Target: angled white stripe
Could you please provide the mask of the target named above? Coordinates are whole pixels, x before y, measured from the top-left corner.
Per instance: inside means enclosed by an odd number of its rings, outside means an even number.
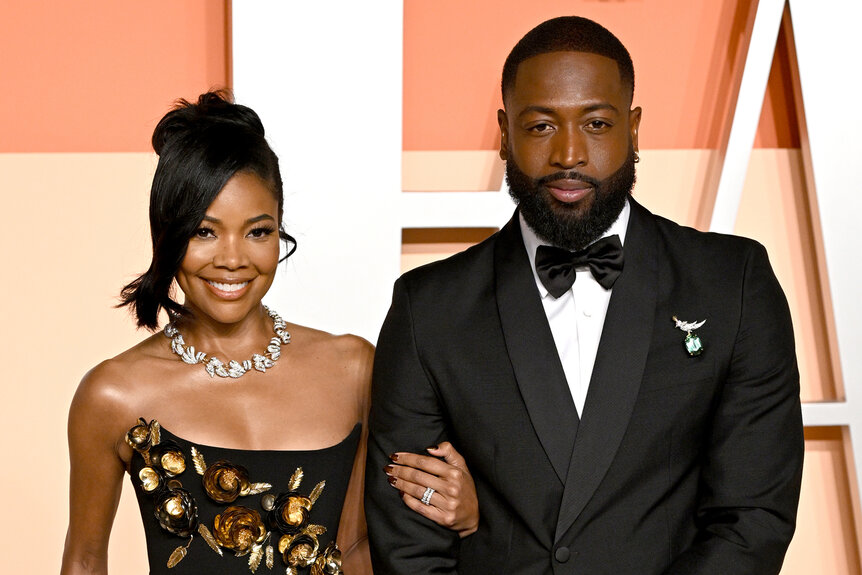
[[[729,137],[710,226],[711,231],[733,233],[749,161],[758,125],[785,3],[784,0],[760,0],[758,6]]]

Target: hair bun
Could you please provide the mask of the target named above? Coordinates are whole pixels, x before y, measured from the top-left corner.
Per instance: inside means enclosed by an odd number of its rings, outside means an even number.
[[[194,134],[216,125],[232,125],[242,130],[246,130],[263,137],[265,133],[263,125],[258,115],[251,109],[242,105],[235,104],[231,93],[226,89],[202,93],[195,104],[183,99],[177,101],[175,107],[162,118],[155,129],[152,138],[153,149],[160,156],[164,148],[177,138]]]

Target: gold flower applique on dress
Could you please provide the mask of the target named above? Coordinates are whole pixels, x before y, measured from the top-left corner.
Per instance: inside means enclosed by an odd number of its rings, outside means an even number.
[[[286,575],[297,575],[301,572],[311,575],[343,575],[341,553],[333,540],[321,551],[318,537],[326,532],[326,527],[309,522],[311,510],[323,491],[326,482],[320,481],[307,496],[298,493],[304,474],[298,467],[288,481],[288,491],[277,495],[267,493],[261,498],[260,506],[267,513],[265,521],[258,511],[241,505],[232,505],[238,498],[262,494],[273,488],[269,483],[251,482],[246,468],[221,459],[208,466],[203,455],[194,445],[190,450],[194,470],[200,475],[203,489],[209,499],[220,505],[228,505],[212,519],[212,531],[198,517],[198,508],[194,498],[176,478],[187,470],[186,459],[179,445],[171,441],[161,441],[161,428],[156,420],[148,422],[142,418],[126,435],[126,442],[143,458],[145,465],[138,474],[141,489],[154,498],[155,515],[162,529],[180,537],[189,537],[188,543],[175,548],[166,564],[171,569],[186,556],[196,531],[218,555],[223,556],[223,549],[232,550],[237,557],[248,556],[248,567],[253,574],[263,562],[269,570],[274,567],[273,531],[278,535],[277,549],[286,568]]]
[[[160,424],[154,419],[148,423],[141,417],[138,423],[128,431],[124,439],[135,451],[141,455],[146,465],[138,474],[144,492],[153,496],[155,508],[154,514],[162,529],[180,537],[189,537],[189,541],[183,546],[177,547],[170,556],[167,563],[169,568],[175,567],[187,554],[188,549],[194,537],[193,532],[199,526],[197,504],[189,492],[182,488],[181,482],[173,478],[185,472],[185,458],[179,446],[172,442],[161,443]]]
[[[303,478],[302,468],[297,468],[289,480],[289,491],[276,496],[268,495],[262,499],[262,507],[268,511],[267,520],[272,530],[279,530],[282,534],[278,542],[278,551],[285,565],[287,575],[297,575],[299,568],[311,567],[311,575],[330,574],[336,575],[341,573],[341,555],[336,546],[333,550],[328,547],[321,554],[318,536],[326,532],[326,527],[309,523],[310,512],[325,487],[324,480],[318,483],[307,497],[298,492]]]

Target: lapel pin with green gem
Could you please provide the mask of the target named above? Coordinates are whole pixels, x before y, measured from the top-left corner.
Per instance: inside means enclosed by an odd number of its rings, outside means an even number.
[[[680,320],[675,316],[671,317],[675,323],[675,327],[683,331],[687,332],[684,342],[684,344],[689,355],[693,357],[699,355],[703,352],[704,348],[699,336],[694,331],[704,325],[706,320],[698,322],[688,322]]]

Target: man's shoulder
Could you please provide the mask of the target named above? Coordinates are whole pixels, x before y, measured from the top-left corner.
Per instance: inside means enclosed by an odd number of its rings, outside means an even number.
[[[716,264],[738,259],[745,260],[754,252],[765,253],[765,247],[754,239],[741,236],[700,230],[679,224],[662,216],[646,212],[653,223],[664,251],[675,254],[679,257],[689,258],[701,265]]]

